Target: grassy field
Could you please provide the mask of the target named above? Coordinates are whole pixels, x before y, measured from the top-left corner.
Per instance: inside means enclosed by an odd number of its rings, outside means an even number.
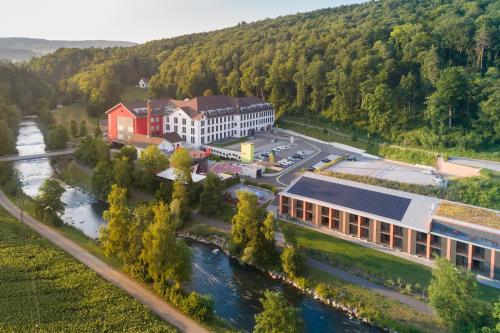
[[[318,269],[308,268],[306,275],[312,285],[324,284],[330,287],[332,291],[331,296],[338,301],[352,307],[356,307],[362,316],[369,319],[378,325],[392,328],[400,332],[445,332],[446,330],[439,323],[438,319],[434,316],[420,312],[389,298],[376,293],[368,289],[363,288],[332,276]]]
[[[296,119],[280,119],[278,127],[285,129],[290,130],[312,137],[325,141],[330,142],[336,142],[349,145],[358,148],[368,150],[369,144],[363,139],[358,139],[354,140],[350,135],[339,133],[325,127],[320,126],[316,125],[311,125],[306,122],[302,124],[296,122]]]
[[[0,210],[0,290],[0,332],[140,332],[175,332],[175,329],[158,318],[145,307],[80,263],[37,235],[28,228],[2,210]]]
[[[79,130],[81,121],[84,120],[86,121],[87,133],[93,135],[95,129],[98,125],[99,118],[95,117],[90,117],[87,112],[84,106],[76,105],[70,106],[64,106],[53,111],[53,115],[57,123],[64,125],[70,134],[70,124],[72,120],[76,121]]]
[[[120,101],[123,102],[130,102],[140,100],[146,100],[149,96],[149,94],[148,89],[144,89],[133,86],[129,87],[126,87],[122,92],[120,95]]]
[[[418,284],[424,288],[428,287],[431,277],[431,268],[388,254],[375,250],[344,240],[315,231],[293,225],[290,223],[282,222],[280,225],[283,230],[290,229],[295,233],[298,243],[313,257],[353,272],[368,278],[372,277],[376,280],[383,281],[390,279],[396,282],[398,278],[413,285]],[[500,296],[500,290],[483,285],[479,285],[478,299],[489,302],[497,300]]]

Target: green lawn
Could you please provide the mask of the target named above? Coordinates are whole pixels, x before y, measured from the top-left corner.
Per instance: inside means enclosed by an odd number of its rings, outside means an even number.
[[[388,254],[328,235],[312,230],[301,227],[285,222],[281,222],[280,225],[283,230],[291,229],[295,233],[298,243],[305,249],[307,253],[314,257],[331,264],[345,269],[365,277],[380,281],[391,279],[396,282],[398,278],[413,285],[418,284],[425,288],[428,286],[431,278],[431,268]],[[483,285],[479,285],[478,299],[489,302],[497,300],[500,296],[500,290]]]
[[[133,86],[129,86],[131,87],[127,87],[121,92],[120,97],[120,101],[123,102],[130,102],[139,100],[143,101],[147,99],[148,99],[149,95],[148,89],[144,89]]]
[[[37,235],[28,228],[2,210],[0,210],[0,297],[0,332],[149,332],[176,332],[174,328],[161,320],[144,306],[59,249]]]
[[[437,317],[417,311],[392,299],[376,293],[370,290],[337,278],[330,275],[320,270],[308,268],[306,276],[313,285],[321,284],[325,284],[332,288],[332,295],[334,299],[352,307],[356,307],[362,316],[367,318],[379,325],[389,327],[400,332],[444,332],[446,331],[439,322]]]
[[[81,121],[84,120],[86,121],[87,133],[93,135],[95,129],[98,125],[99,118],[95,117],[90,117],[87,112],[84,106],[78,105],[74,105],[70,106],[64,106],[54,110],[52,112],[57,124],[61,124],[67,128],[69,134],[70,132],[70,124],[72,120],[76,121],[79,130]]]

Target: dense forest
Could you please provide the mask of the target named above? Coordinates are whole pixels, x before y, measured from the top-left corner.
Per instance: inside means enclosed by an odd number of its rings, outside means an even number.
[[[151,77],[151,96],[190,97],[210,92],[232,95],[257,95],[274,104],[280,116],[285,115],[322,117],[342,127],[348,127],[366,135],[391,142],[427,148],[456,147],[463,149],[490,149],[500,142],[500,2],[495,0],[461,1],[429,0],[381,0],[358,5],[345,6],[248,23],[243,22],[232,28],[155,41],[129,48],[85,49],[60,49],[54,53],[29,62],[30,70],[55,88],[64,104],[79,102],[86,105],[89,114],[98,115],[118,101],[120,92],[124,87],[135,84],[141,76]]]

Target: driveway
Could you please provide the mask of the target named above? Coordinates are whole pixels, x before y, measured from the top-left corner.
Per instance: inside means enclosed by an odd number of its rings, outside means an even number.
[[[95,257],[72,241],[67,238],[55,230],[40,222],[25,213],[22,217],[22,221],[41,236],[45,238],[60,248],[91,269],[105,279],[123,290],[128,294],[147,307],[165,321],[175,326],[183,332],[210,332],[193,320],[181,313],[171,305],[167,303],[153,292],[134,280],[130,278],[123,273],[109,266],[101,260]],[[15,217],[21,217],[21,211],[0,190],[0,205],[4,207],[7,211]]]

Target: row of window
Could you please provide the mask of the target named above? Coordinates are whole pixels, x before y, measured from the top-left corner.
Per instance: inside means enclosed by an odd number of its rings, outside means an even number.
[[[274,114],[274,111],[265,111],[263,112],[254,113],[248,114],[244,114],[241,116],[242,120],[246,120],[253,119],[261,118],[266,116],[270,116]]]

